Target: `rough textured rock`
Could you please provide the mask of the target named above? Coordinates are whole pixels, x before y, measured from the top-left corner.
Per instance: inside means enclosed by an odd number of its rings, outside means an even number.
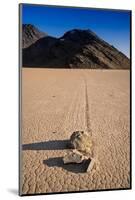
[[[80,163],[85,159],[86,159],[88,158],[76,150],[75,150],[68,152],[63,158],[63,160],[64,164],[73,163]]]
[[[29,24],[23,24],[22,29],[22,48],[26,48],[28,47],[34,43],[41,38],[47,36],[47,34],[40,31],[33,25]]]
[[[93,147],[92,139],[89,133],[87,132],[81,131],[77,131],[75,132],[71,135],[70,140],[71,144],[74,149],[78,149],[77,150],[82,152],[91,154],[92,152],[92,145]]]
[[[90,30],[86,30],[74,29],[65,33],[61,38],[56,38],[49,36],[41,37],[44,36],[34,29],[34,36],[33,33],[33,28],[28,28],[28,32],[24,30],[27,28],[23,28],[23,46],[28,48],[23,49],[23,66],[27,67],[38,67],[67,68],[89,68],[112,69],[130,69],[130,60],[122,53],[117,49],[100,38],[94,33]]]

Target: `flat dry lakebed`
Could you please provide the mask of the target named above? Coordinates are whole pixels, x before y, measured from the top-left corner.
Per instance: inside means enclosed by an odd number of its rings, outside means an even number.
[[[21,186],[22,194],[47,193],[106,189],[126,188],[130,188],[130,74],[129,70],[100,70],[54,69],[22,68],[22,120],[21,124],[22,128],[21,139],[22,146],[21,157]],[[98,161],[98,167],[89,172],[83,172],[83,167],[74,165],[72,166],[63,164],[62,157],[69,151],[67,142],[73,132],[80,130],[84,131],[90,128],[92,131],[92,136],[94,143],[94,156]]]

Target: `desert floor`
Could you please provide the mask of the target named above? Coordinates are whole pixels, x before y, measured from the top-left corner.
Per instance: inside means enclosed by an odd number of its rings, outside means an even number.
[[[22,68],[22,132],[21,136],[22,140],[21,163],[21,182],[22,194],[46,193],[76,191],[123,188],[130,188],[130,72],[127,70],[86,70],[64,69],[38,69]],[[98,160],[96,168],[90,172],[84,173],[82,167],[63,165],[62,158],[69,150],[67,147],[67,142],[71,134],[77,130],[86,130],[91,128],[94,145],[94,157]]]

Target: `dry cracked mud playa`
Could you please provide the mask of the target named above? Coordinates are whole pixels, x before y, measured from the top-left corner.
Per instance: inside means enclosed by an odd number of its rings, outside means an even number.
[[[91,70],[59,69],[42,69],[22,68],[22,132],[21,136],[22,140],[21,163],[21,194],[31,194],[75,191],[94,190],[107,189],[126,188],[130,188],[130,79],[130,74],[129,70]],[[92,129],[92,136],[94,144],[94,151],[93,149],[94,158],[98,160],[96,167],[90,172],[84,173],[84,166],[64,165],[62,161],[63,156],[69,151],[67,143],[70,136],[74,131],[84,130]]]

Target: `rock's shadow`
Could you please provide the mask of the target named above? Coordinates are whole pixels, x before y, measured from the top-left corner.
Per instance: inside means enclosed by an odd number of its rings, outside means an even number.
[[[90,162],[89,158],[88,160],[84,160],[82,163],[76,164],[78,163],[70,164],[64,164],[62,158],[63,157],[56,157],[54,158],[50,158],[46,160],[43,161],[43,163],[49,167],[59,167],[63,168],[68,171],[75,173],[82,173],[86,172],[87,169]]]
[[[70,149],[70,145],[68,144],[70,144],[69,140],[51,140],[53,141],[48,141],[35,143],[25,144],[22,145],[22,150],[59,150]]]
[[[53,141],[48,141],[35,143],[23,144],[22,146],[22,150],[58,150],[71,149],[70,140],[51,140]],[[49,167],[60,167],[68,171],[75,173],[82,173],[86,172],[87,169],[90,162],[90,160],[85,160],[81,163],[77,164],[78,163],[72,164],[64,164],[63,162],[63,158],[61,157],[53,157],[55,158],[50,158],[46,160],[43,160],[43,164],[47,165]]]

